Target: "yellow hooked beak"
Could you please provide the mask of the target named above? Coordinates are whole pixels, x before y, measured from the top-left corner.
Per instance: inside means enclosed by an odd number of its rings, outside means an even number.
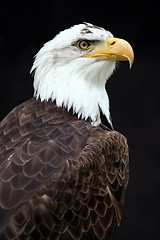
[[[107,42],[104,42],[99,45],[97,45],[95,49],[91,52],[85,55],[84,54],[84,58],[92,58],[96,57],[98,61],[99,60],[107,60],[109,59],[123,61],[129,61],[130,67],[132,66],[134,58],[134,53],[132,48],[130,44],[126,41],[122,39],[111,37],[110,36],[107,40]]]

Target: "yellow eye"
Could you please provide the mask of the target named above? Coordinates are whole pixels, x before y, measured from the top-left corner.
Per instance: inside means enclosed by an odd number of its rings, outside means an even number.
[[[79,40],[77,43],[77,47],[82,50],[88,50],[90,48],[91,44],[89,41],[85,40]]]

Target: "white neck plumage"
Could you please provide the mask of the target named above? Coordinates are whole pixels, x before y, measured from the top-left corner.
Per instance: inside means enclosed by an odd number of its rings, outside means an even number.
[[[35,70],[34,83],[35,95],[38,99],[40,97],[41,101],[47,100],[51,99],[53,101],[55,100],[58,107],[65,107],[68,111],[72,108],[74,113],[77,113],[78,118],[84,119],[91,118],[93,127],[100,124],[100,108],[110,124],[109,100],[107,93],[105,89],[105,85],[106,81],[112,73],[116,65],[112,62],[101,61],[97,62],[93,59],[87,59],[81,58],[73,60],[68,63],[61,65],[55,62],[53,66],[53,59],[54,58],[50,57],[38,59],[38,55],[34,63],[31,71]]]

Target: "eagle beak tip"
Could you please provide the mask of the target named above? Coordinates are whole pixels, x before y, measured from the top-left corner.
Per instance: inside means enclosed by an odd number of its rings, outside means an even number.
[[[128,59],[129,63],[129,69],[131,69],[133,64],[133,59]]]

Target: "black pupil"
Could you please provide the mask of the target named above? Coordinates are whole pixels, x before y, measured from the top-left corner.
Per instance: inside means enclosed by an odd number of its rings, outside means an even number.
[[[83,48],[87,48],[89,46],[88,42],[84,41],[83,40],[80,44],[80,47]]]

